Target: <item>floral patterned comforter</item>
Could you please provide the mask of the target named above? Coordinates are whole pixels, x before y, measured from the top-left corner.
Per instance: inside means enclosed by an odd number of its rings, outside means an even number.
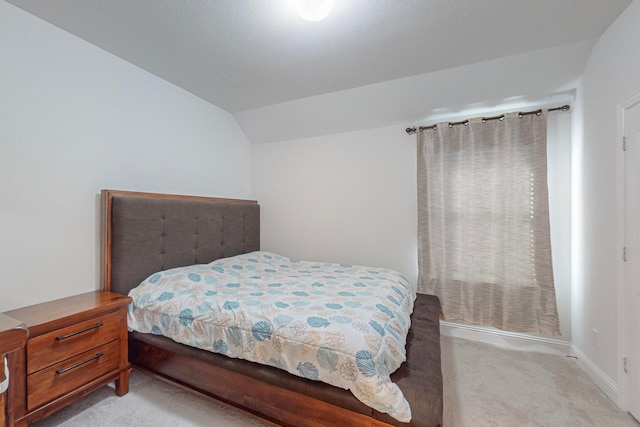
[[[153,274],[130,292],[133,301],[129,307],[128,324],[130,330],[167,336],[175,341],[229,356],[273,366],[302,377],[321,381],[349,390],[362,402],[403,422],[411,421],[411,410],[401,391],[388,377],[406,359],[405,346],[415,294],[408,281],[394,270],[340,264],[299,261],[267,252],[254,252],[249,254],[220,259],[209,264],[177,268]]]

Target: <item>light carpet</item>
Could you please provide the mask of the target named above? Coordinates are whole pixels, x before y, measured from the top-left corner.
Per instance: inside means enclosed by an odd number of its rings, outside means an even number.
[[[633,427],[640,426],[631,416],[618,408],[577,366],[572,358],[536,353],[507,350],[481,343],[456,338],[442,337],[442,350],[444,386],[444,427],[525,426],[546,426],[576,427],[580,426]],[[265,426],[269,425],[247,414],[179,389],[135,370],[131,377],[129,394],[117,398],[112,387],[105,387],[63,410],[33,425],[37,427],[60,426],[70,427],[155,426],[222,426],[226,427]]]

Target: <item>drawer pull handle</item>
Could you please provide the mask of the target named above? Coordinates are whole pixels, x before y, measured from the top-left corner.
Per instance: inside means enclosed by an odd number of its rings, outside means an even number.
[[[103,322],[99,322],[94,325],[66,335],[57,336],[56,339],[60,341],[80,334],[100,327],[103,326]]]
[[[105,354],[102,352],[98,352],[97,354],[85,360],[65,368],[56,370],[57,374],[62,374],[79,367],[103,356]]]

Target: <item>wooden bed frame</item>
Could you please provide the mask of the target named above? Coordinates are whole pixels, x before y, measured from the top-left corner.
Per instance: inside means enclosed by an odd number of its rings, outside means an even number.
[[[442,425],[442,384],[439,325],[440,306],[437,297],[419,294],[412,317],[412,325],[407,340],[407,361],[390,377],[400,387],[410,404],[413,417],[411,423],[402,423],[361,403],[349,391],[292,375],[278,369],[182,345],[162,336],[129,332],[129,357],[132,365],[170,383],[244,410],[274,425],[302,427],[331,426],[398,426],[431,427]],[[259,205],[255,201],[102,190],[102,289],[125,294],[154,272],[179,266],[210,262],[217,259],[254,251],[260,249]]]

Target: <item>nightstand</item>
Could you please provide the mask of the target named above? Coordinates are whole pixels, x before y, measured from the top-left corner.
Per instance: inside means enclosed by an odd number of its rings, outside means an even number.
[[[11,396],[11,389],[13,378],[12,376],[14,371],[10,365],[5,371],[5,355],[22,349],[26,344],[28,337],[28,331],[26,327],[23,323],[0,313],[0,382],[2,386],[0,396],[0,426],[5,427],[12,427],[14,423],[11,412],[7,410],[5,395]],[[9,374],[9,379],[4,375],[7,370]]]
[[[13,393],[9,402],[17,426],[23,426],[43,418],[115,380],[116,393],[121,396],[128,392],[129,371],[126,310],[131,298],[126,296],[108,292],[96,291],[10,311],[5,314],[26,324],[29,332],[29,338],[24,350],[13,353],[14,360],[8,359],[15,368]]]

